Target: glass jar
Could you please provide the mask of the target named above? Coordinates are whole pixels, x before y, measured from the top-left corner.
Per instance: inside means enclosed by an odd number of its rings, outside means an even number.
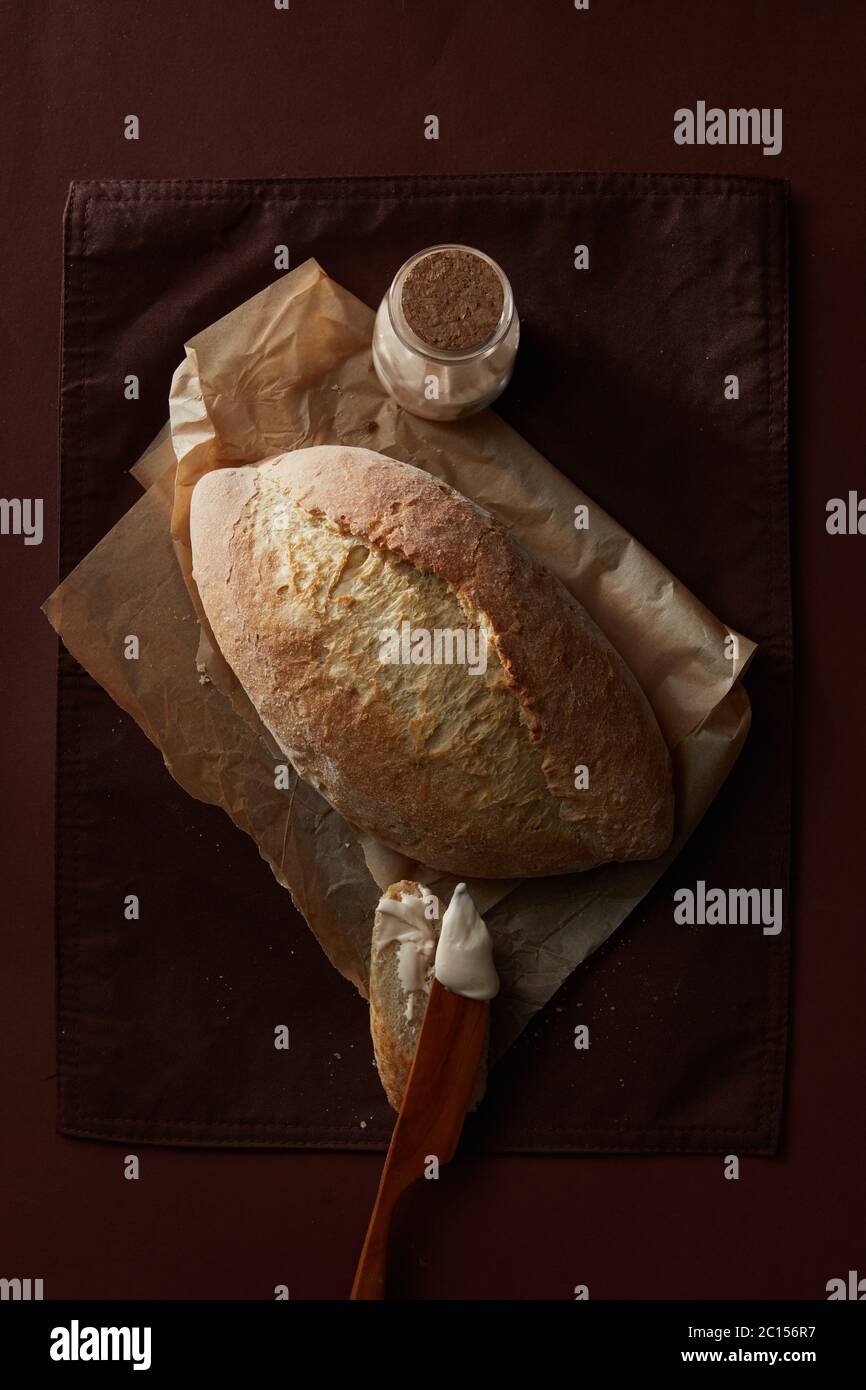
[[[511,377],[519,339],[519,321],[509,281],[499,266],[481,251],[456,244],[442,244],[422,250],[401,265],[378,309],[373,336],[373,363],[382,386],[407,410],[416,415],[435,420],[453,420],[473,414],[491,404],[501,394]],[[421,260],[435,252],[465,252],[487,262],[501,283],[503,299],[499,322],[485,340],[469,348],[447,349],[432,346],[421,339],[407,323],[402,304],[403,287],[408,275]]]

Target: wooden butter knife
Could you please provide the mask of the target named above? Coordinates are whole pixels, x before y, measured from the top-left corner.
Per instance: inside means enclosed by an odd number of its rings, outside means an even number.
[[[396,1121],[350,1297],[354,1300],[384,1299],[388,1235],[393,1211],[400,1194],[423,1173],[427,1157],[435,1154],[440,1164],[453,1158],[472,1096],[478,1065],[487,1042],[490,1002],[469,999],[448,990],[434,977],[399,1113]]]

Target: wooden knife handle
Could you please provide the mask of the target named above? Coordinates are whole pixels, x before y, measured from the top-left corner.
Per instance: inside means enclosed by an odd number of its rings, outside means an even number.
[[[384,1299],[389,1227],[394,1208],[401,1193],[422,1174],[427,1156],[434,1153],[441,1164],[453,1157],[471,1098],[479,1062],[487,1042],[489,1003],[466,999],[446,989],[433,979],[421,1031],[392,1137],[350,1297],[354,1299]]]

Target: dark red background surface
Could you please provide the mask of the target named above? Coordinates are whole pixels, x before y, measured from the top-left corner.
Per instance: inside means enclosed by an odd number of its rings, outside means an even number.
[[[339,1297],[347,1290],[378,1174],[377,1156],[145,1151],[140,1182],[122,1180],[122,1148],[62,1140],[54,1134],[52,967],[52,803],[56,643],[37,607],[56,580],[56,415],[62,207],[71,177],[216,177],[571,168],[709,170],[789,176],[795,212],[793,478],[800,679],[794,1026],[784,1147],[780,1158],[744,1160],[740,1182],[723,1182],[718,1159],[469,1158],[444,1173],[436,1207],[448,1202],[447,1224],[415,1193],[401,1222],[397,1293],[406,1296],[568,1298],[579,1281],[596,1297],[822,1297],[827,1278],[866,1266],[863,1213],[863,1037],[862,764],[864,538],[826,536],[825,500],[865,484],[861,365],[864,222],[862,97],[863,21],[860,5],[593,2],[585,14],[565,0],[529,3],[294,3],[286,14],[266,0],[194,0],[181,7],[100,2],[86,5],[7,3],[0,20],[5,71],[0,139],[4,292],[0,309],[3,451],[0,492],[46,497],[46,542],[38,548],[0,537],[0,710],[3,732],[2,1143],[1,1275],[44,1278],[46,1297],[270,1297],[275,1283],[288,1283],[294,1297]],[[697,102],[784,107],[784,152],[769,160],[754,149],[680,148],[672,140],[674,108]],[[423,117],[434,111],[442,123],[439,143],[423,140]],[[123,140],[123,116],[140,115],[142,140]]]

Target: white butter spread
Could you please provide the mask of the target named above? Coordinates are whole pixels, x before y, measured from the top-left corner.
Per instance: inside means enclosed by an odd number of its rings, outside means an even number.
[[[428,993],[436,943],[435,924],[439,917],[439,900],[424,885],[419,885],[421,897],[401,892],[399,900],[382,897],[376,909],[386,920],[379,925],[378,946],[380,950],[390,942],[399,941],[398,964],[398,977],[402,990],[407,996],[405,1014],[407,1021],[413,1022],[419,993]]]
[[[461,883],[456,886],[449,906],[445,912],[435,958],[435,975],[441,984],[453,992],[465,997],[477,1000],[490,1000],[499,992],[499,980],[493,960],[492,941],[483,919],[479,915],[465,884]]]

